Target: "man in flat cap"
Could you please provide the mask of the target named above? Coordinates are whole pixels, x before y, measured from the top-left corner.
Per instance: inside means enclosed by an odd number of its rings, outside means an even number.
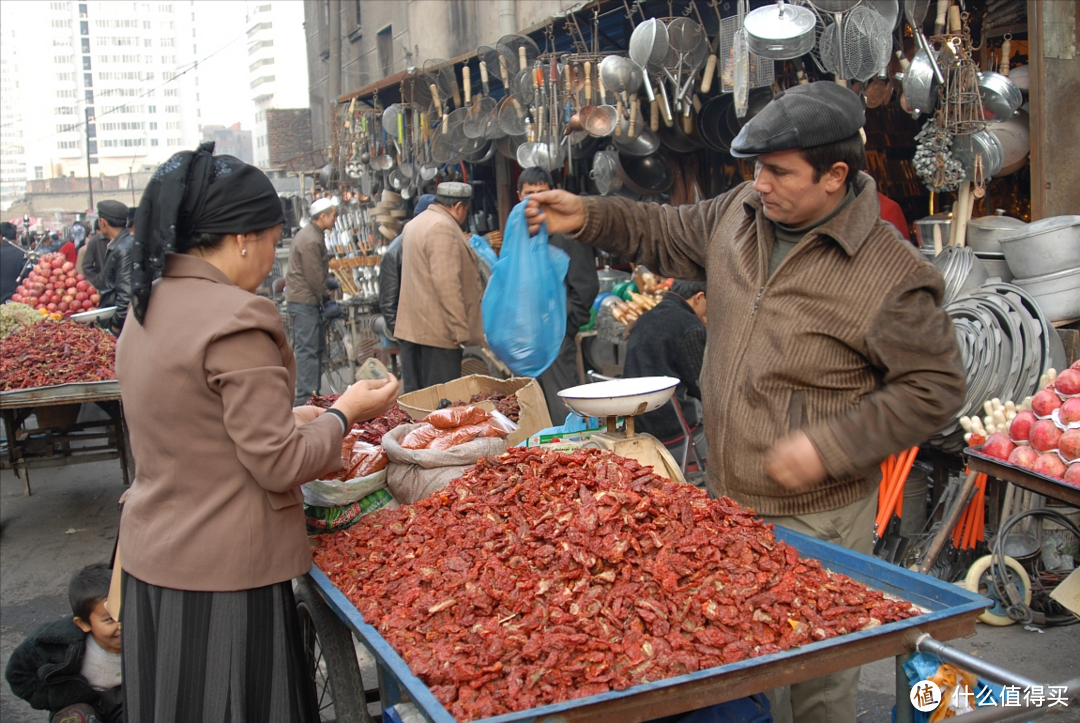
[[[755,159],[755,178],[715,198],[682,207],[632,202],[621,198],[580,197],[560,191],[531,195],[526,213],[532,230],[546,221],[549,233],[563,233],[676,278],[707,280],[709,304],[707,349],[701,379],[709,452],[708,487],[712,496],[728,495],[770,521],[867,554],[872,551],[880,461],[922,442],[954,418],[965,396],[965,378],[951,321],[941,307],[944,283],[939,272],[880,218],[875,183],[862,169],[864,109],[858,96],[835,83],[817,82],[784,91],[744,126],[732,145],[732,155]],[[777,721],[854,721],[859,669],[854,668],[770,694]]]
[[[107,244],[98,283],[91,282],[99,289],[101,307],[115,306],[116,310],[107,323],[109,330],[115,335],[119,335],[125,322],[133,291],[132,258],[133,237],[127,227],[129,209],[124,203],[108,200],[98,203],[99,223],[100,232]]]
[[[294,405],[301,406],[313,395],[320,391],[322,374],[320,365],[323,340],[321,329],[322,306],[329,297],[329,253],[325,241],[325,232],[334,227],[337,217],[337,206],[331,199],[319,198],[309,207],[309,223],[297,233],[290,245],[285,291],[287,306],[293,325],[293,343],[297,367]]]
[[[400,343],[404,389],[408,392],[460,378],[464,347],[483,343],[481,308],[483,288],[478,260],[462,229],[471,205],[472,187],[465,183],[445,182],[437,186],[434,202],[405,226],[402,236],[402,261],[399,301],[395,333]]]

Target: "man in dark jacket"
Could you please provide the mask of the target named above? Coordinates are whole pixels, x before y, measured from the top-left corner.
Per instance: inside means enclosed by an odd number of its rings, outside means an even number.
[[[623,377],[670,376],[681,380],[676,396],[689,426],[699,428],[700,440],[705,441],[697,405],[702,396],[699,383],[706,343],[706,283],[698,281],[675,280],[658,304],[639,318],[632,328],[628,339]],[[658,438],[679,460],[685,441],[673,404],[667,404],[636,419],[637,429]],[[699,454],[704,458],[703,446],[698,442]]]
[[[599,281],[596,270],[595,256],[591,248],[568,238],[561,234],[554,234],[549,237],[549,243],[566,252],[570,258],[565,284],[567,292],[567,320],[565,336],[555,361],[539,375],[538,380],[546,399],[551,420],[554,425],[561,425],[569,412],[558,395],[558,391],[582,384],[578,376],[576,337],[579,328],[589,322],[591,315],[591,307],[599,291]],[[520,201],[535,193],[551,190],[554,186],[553,179],[549,172],[536,166],[523,170],[518,181],[518,196]]]
[[[5,221],[0,224],[0,267],[0,304],[5,303],[11,299],[18,285],[18,279],[26,264],[26,255],[16,241],[17,231],[13,223]]]
[[[132,257],[133,238],[127,227],[128,207],[121,202],[108,200],[98,203],[99,225],[102,235],[108,242],[99,285],[95,284],[99,289],[101,308],[115,306],[116,310],[111,318],[107,320],[109,331],[118,337],[123,327],[133,292]]]
[[[381,257],[379,269],[379,309],[384,319],[386,333],[389,338],[393,339],[396,325],[399,299],[402,264],[402,236],[400,233],[389,245]],[[435,194],[423,194],[417,199],[417,203],[413,212],[414,217],[426,210],[435,199]]]
[[[100,214],[101,204],[110,202],[104,201],[98,204],[99,218],[94,221],[94,232],[86,242],[81,266],[77,265],[77,271],[83,274],[87,281],[98,290],[102,290],[104,263],[109,241],[102,232]]]

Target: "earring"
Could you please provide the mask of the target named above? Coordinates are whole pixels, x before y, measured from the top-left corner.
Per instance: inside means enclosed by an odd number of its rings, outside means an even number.
[[[247,250],[246,248],[242,248],[240,252],[242,256],[246,256],[247,254]]]

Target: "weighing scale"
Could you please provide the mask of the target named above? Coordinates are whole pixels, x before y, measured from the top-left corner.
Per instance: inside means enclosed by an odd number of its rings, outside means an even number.
[[[576,386],[558,392],[564,403],[572,411],[584,417],[600,417],[606,419],[606,431],[591,437],[583,447],[604,449],[651,467],[657,473],[679,482],[686,481],[678,464],[660,441],[651,435],[635,432],[634,417],[660,408],[670,400],[681,380],[670,376],[618,379]],[[624,417],[624,430],[617,430],[618,417]]]

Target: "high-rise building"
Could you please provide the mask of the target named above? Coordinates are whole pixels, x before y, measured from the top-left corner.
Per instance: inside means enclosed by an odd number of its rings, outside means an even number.
[[[20,121],[21,93],[18,65],[21,59],[16,41],[17,26],[0,17],[0,210],[6,210],[13,199],[23,196],[26,181],[24,129]],[[5,5],[0,5],[0,13],[4,10]]]
[[[267,120],[267,111],[271,109],[306,109],[308,105],[308,76],[303,3],[285,0],[248,0],[247,53],[249,85],[255,112],[255,122],[253,134],[254,165],[265,168],[270,166],[270,136]]]
[[[23,181],[61,176],[118,175],[159,163],[183,147],[193,147],[199,141],[199,93],[192,67],[196,58],[195,9],[192,0],[165,2],[63,2],[4,3],[4,87],[15,83],[21,92],[17,108],[8,109],[5,97],[4,147],[23,147]],[[7,136],[8,123],[23,132],[22,144]]]

